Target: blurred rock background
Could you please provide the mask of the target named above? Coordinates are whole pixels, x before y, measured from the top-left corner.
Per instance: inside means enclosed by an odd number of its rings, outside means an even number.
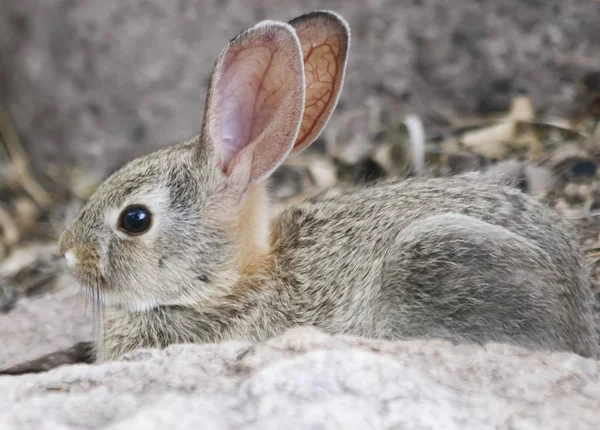
[[[369,102],[376,99],[384,113],[401,116],[407,112],[421,115],[428,130],[444,129],[459,115],[470,116],[507,110],[514,95],[521,93],[530,96],[537,113],[563,116],[569,114],[581,96],[580,83],[600,87],[600,2],[589,0],[482,0],[478,1],[458,0],[307,0],[0,0],[0,100],[11,114],[36,172],[57,174],[57,167],[79,167],[90,179],[99,180],[131,158],[195,134],[199,131],[208,77],[219,51],[234,34],[262,19],[287,20],[313,9],[333,9],[348,19],[353,33],[346,85],[337,114],[353,109],[366,110]]]

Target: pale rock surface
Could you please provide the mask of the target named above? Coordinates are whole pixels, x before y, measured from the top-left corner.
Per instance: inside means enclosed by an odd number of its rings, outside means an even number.
[[[34,297],[21,299],[16,304],[14,309],[7,313],[0,313],[0,370],[31,360],[60,349],[68,348],[78,342],[90,340],[92,336],[92,309],[80,287],[74,285],[72,281],[66,279],[60,282],[62,287],[58,291]]]
[[[0,428],[7,430],[30,428],[41,429],[243,429],[498,429],[597,429],[600,421],[600,363],[568,353],[542,354],[502,345],[475,346],[471,345],[454,346],[442,341],[389,342],[329,336],[310,328],[298,328],[263,344],[253,345],[242,342],[230,342],[217,345],[175,345],[163,350],[140,350],[127,355],[123,360],[101,364],[65,366],[43,374],[0,378]]]

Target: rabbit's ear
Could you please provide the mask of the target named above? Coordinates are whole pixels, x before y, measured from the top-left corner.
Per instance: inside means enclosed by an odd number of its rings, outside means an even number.
[[[350,33],[349,26],[343,18],[334,12],[324,11],[317,11],[296,18],[288,23],[295,29],[302,47],[305,75],[305,85],[306,91],[304,113],[299,133],[293,148],[294,153],[300,152],[315,141],[325,127],[331,115],[337,104],[343,83],[350,40]]]
[[[222,52],[214,68],[208,92],[202,143],[210,146],[219,155],[221,169],[235,188],[244,190],[267,176],[280,165],[290,152],[297,137],[304,108],[304,74],[301,48],[294,29],[288,24],[272,21],[264,21],[245,31],[232,40]]]

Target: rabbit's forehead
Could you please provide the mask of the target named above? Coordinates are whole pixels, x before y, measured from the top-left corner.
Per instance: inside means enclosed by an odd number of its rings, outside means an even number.
[[[198,166],[194,165],[189,158],[187,152],[183,151],[163,150],[138,159],[129,163],[109,177],[98,189],[95,198],[99,203],[104,203],[111,206],[121,206],[133,198],[140,198],[148,194],[155,196],[160,192],[170,194],[172,189],[180,190],[193,187],[197,180]]]
[[[105,181],[94,196],[91,202],[97,204],[98,208],[104,207],[119,207],[124,205],[132,199],[140,198],[153,190],[155,194],[165,188],[158,172],[131,172],[123,171]]]
[[[136,170],[119,172],[108,179],[100,186],[82,213],[81,218],[85,219],[93,215],[101,217],[107,212],[122,209],[130,205],[145,205],[152,209],[166,212],[171,209],[182,210],[197,206],[203,199],[205,188],[200,185],[202,181],[193,166],[185,165],[171,166],[167,168],[163,165],[157,165],[155,169],[142,172]]]

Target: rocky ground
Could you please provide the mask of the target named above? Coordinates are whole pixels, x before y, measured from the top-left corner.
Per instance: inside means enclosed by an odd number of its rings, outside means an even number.
[[[486,429],[597,429],[600,394],[600,363],[567,354],[533,354],[518,348],[495,345],[485,347],[453,346],[443,342],[383,342],[331,336],[309,329],[297,329],[259,346],[236,342],[213,345],[172,346],[163,351],[143,350],[129,354],[125,360],[98,366],[81,365],[61,368],[44,374],[0,378],[0,424],[3,429],[192,429],[384,429],[388,430],[417,429],[481,430]]]

